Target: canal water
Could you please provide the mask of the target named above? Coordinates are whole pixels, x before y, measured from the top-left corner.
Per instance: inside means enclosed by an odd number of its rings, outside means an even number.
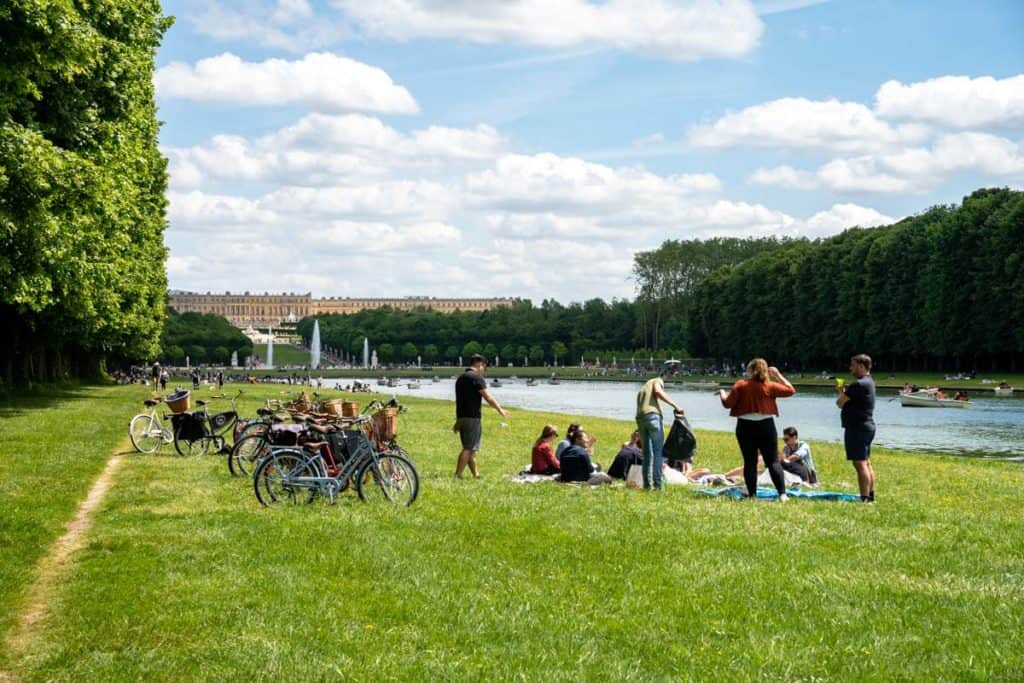
[[[908,408],[900,406],[895,390],[879,392],[875,414],[878,429],[875,444],[886,447],[987,457],[1011,458],[1024,461],[1024,399],[985,397],[975,391],[968,409]],[[503,380],[500,387],[491,388],[492,393],[505,407],[632,420],[635,407],[635,396],[642,384],[633,382],[577,381],[562,380],[559,385],[550,385],[542,380],[535,386],[527,386],[524,379]],[[796,396],[778,400],[780,413],[777,423],[779,430],[788,425],[796,426],[802,438],[821,441],[841,441],[842,435],[834,392],[827,389],[801,389]],[[736,423],[710,389],[696,389],[669,384],[668,391],[685,409],[694,428],[732,432]],[[406,379],[393,388],[377,386],[374,380],[358,380],[372,384],[375,390],[388,393],[454,400],[454,378],[445,378],[437,382],[421,380],[419,389],[410,389]],[[336,384],[342,387],[353,380],[340,380]]]

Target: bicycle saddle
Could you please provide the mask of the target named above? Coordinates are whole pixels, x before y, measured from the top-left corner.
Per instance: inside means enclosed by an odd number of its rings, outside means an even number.
[[[303,448],[314,453],[318,451],[323,447],[327,445],[327,441],[319,441],[317,442],[307,442],[303,444]]]
[[[143,404],[148,407],[152,407],[162,402],[162,399],[146,399]]]
[[[315,424],[311,423],[312,424],[307,425],[308,430],[316,432],[323,434],[329,434],[335,432],[336,428],[326,425]]]
[[[274,414],[274,412],[268,408],[257,408],[257,415],[262,416],[269,416]]]
[[[207,401],[203,400],[197,400],[196,402],[197,406],[203,406],[207,405]]]

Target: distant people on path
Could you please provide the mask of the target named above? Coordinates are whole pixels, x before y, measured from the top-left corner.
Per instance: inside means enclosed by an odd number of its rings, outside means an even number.
[[[594,485],[606,483],[611,483],[612,479],[609,475],[600,471],[600,466],[592,461],[586,444],[590,441],[586,431],[580,430],[574,436],[572,445],[567,448],[560,459],[560,466],[561,470],[560,481],[565,482],[584,482]]]
[[[166,369],[162,369],[160,376],[160,386],[161,390],[166,390],[166,385],[169,379],[169,374]]]
[[[194,389],[199,389],[200,383],[200,373],[198,368],[192,369],[191,377]]]
[[[636,429],[632,434],[630,440],[623,444],[606,473],[612,478],[623,480],[627,478],[631,466],[642,464],[643,456],[640,431]]]
[[[783,502],[787,500],[783,470],[778,460],[778,436],[774,418],[778,413],[776,399],[792,396],[797,391],[775,366],[769,367],[764,358],[754,358],[747,365],[747,378],[737,381],[730,392],[718,391],[723,406],[730,409],[730,415],[737,418],[736,437],[744,462],[744,479],[748,497],[756,498],[758,453],[760,452],[771,479],[779,494],[779,500]]]
[[[857,474],[862,502],[874,503],[875,476],[870,459],[871,444],[875,436],[876,426],[873,417],[876,395],[876,386],[870,374],[872,359],[864,353],[852,357],[850,363],[850,371],[855,380],[844,385],[837,384],[837,405],[841,410],[841,423],[844,430],[844,444],[847,460],[852,462]]]
[[[663,463],[664,429],[661,403],[663,402],[673,407],[675,415],[681,415],[685,412],[665,391],[664,377],[666,372],[659,376],[648,380],[637,394],[636,421],[641,438],[643,457],[642,467],[643,485],[644,490],[659,490],[663,489],[662,467]]]
[[[223,371],[218,371],[216,377],[218,388],[223,393],[224,381],[224,376]]]
[[[792,426],[788,426],[783,431],[783,440],[784,444],[781,465],[784,471],[794,474],[810,484],[817,484],[818,480],[809,444],[798,439],[798,430]]]
[[[456,381],[455,385],[456,401],[456,420],[453,426],[453,432],[459,434],[461,443],[461,450],[459,454],[455,474],[456,478],[462,478],[464,470],[468,466],[473,477],[478,479],[479,473],[475,455],[480,449],[482,438],[481,411],[482,398],[503,417],[508,417],[507,413],[488,391],[483,375],[486,371],[487,361],[483,355],[475,354],[470,358],[469,365]]]
[[[151,371],[152,388],[155,393],[158,389],[159,383],[162,372],[162,370],[159,362],[155,362],[152,366]]]
[[[551,444],[558,435],[557,428],[549,424],[544,427],[533,447],[530,474],[552,475],[560,472],[560,465]]]

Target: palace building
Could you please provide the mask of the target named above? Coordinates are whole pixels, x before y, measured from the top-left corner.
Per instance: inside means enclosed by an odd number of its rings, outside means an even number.
[[[349,298],[345,297],[313,298],[310,293],[262,294],[226,292],[222,294],[208,292],[204,294],[177,290],[172,290],[169,294],[171,307],[180,313],[189,312],[211,313],[223,316],[238,328],[279,326],[283,323],[293,323],[307,316],[334,314],[350,314],[365,310],[386,307],[399,310],[410,310],[416,308],[425,308],[447,313],[457,311],[484,311],[517,303],[517,298],[446,299],[427,297],[384,298]]]

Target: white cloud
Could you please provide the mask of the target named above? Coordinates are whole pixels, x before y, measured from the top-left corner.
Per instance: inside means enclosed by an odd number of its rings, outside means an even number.
[[[836,203],[829,210],[816,213],[806,221],[807,227],[805,234],[809,236],[824,236],[834,234],[851,227],[872,227],[891,224],[898,220],[881,213],[874,209],[850,203]]]
[[[924,192],[939,185],[955,173],[972,172],[996,178],[1024,178],[1024,142],[1016,142],[986,133],[964,132],[940,136],[930,148],[909,147],[878,155],[865,155],[831,160],[812,172],[785,166],[768,169],[759,169],[752,174],[749,181],[760,184],[798,189],[825,189],[840,192],[898,193]]]
[[[1017,127],[1024,126],[1024,74],[997,80],[989,76],[974,78],[963,76],[946,76],[909,84],[893,80],[882,84],[875,96],[875,110],[880,116],[922,121],[955,128],[1006,126]]]
[[[481,0],[453,2],[430,0],[334,0],[333,4],[341,9],[370,36],[402,40],[417,38],[450,38],[479,43],[511,43],[557,48],[581,45],[605,46],[669,59],[686,61],[710,57],[735,57],[750,53],[757,45],[764,27],[749,0],[609,0],[598,2],[583,0]]]
[[[154,78],[158,97],[164,99],[186,99],[196,101],[229,103],[243,106],[300,104],[313,109],[331,111],[350,110],[395,113],[416,113],[420,108],[406,88],[395,84],[386,72],[376,67],[329,53],[309,53],[299,60],[268,59],[262,62],[247,62],[228,52],[219,56],[203,59],[192,65],[178,61],[158,69]]]
[[[738,112],[727,114],[711,124],[692,126],[688,134],[691,144],[698,147],[732,147],[736,146],[831,150],[845,152],[878,150],[923,140],[929,132],[923,126],[911,124],[895,126],[881,120],[868,108],[862,104],[835,100],[815,101],[802,98],[783,98],[745,108]]]
[[[274,4],[257,0],[234,0],[227,5],[216,0],[194,0],[184,14],[196,32],[218,40],[260,45],[295,53],[300,53],[329,46],[346,36],[347,32],[340,24],[322,17],[315,17],[313,8],[307,0],[277,0]]]
[[[331,115],[310,113],[294,124],[262,137],[250,139],[239,136],[218,135],[206,143],[186,148],[168,148],[163,150],[170,160],[170,184],[177,189],[210,188],[214,183],[241,180],[281,183],[287,185],[333,185],[364,179],[371,179],[413,171],[451,173],[463,166],[493,159],[504,151],[508,143],[493,127],[481,125],[471,128],[452,128],[435,126],[405,134],[372,117],[359,114]]]

